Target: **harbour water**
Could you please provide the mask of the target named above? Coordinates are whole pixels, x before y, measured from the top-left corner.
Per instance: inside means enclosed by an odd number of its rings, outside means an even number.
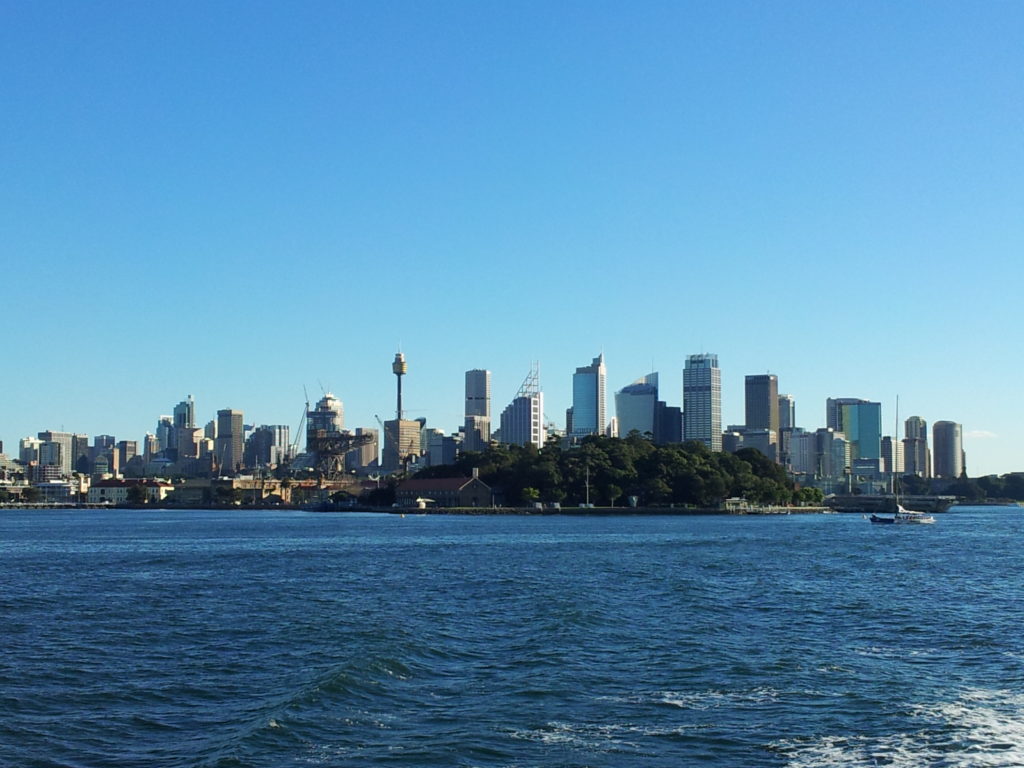
[[[873,526],[856,514],[747,517],[472,517],[240,511],[2,511],[0,517],[0,765],[105,768],[128,766],[666,766],[1024,766],[1024,514],[1020,509],[958,508],[931,526]]]

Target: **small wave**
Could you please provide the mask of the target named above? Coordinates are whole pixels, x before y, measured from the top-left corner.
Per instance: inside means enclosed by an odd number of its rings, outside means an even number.
[[[767,687],[759,687],[751,689],[730,691],[717,689],[684,692],[674,691],[660,691],[646,692],[627,696],[599,697],[603,700],[611,700],[634,704],[660,704],[684,709],[704,711],[726,707],[732,708],[754,706],[776,702],[780,698],[777,690]]]
[[[950,768],[1018,768],[1024,764],[1024,694],[993,690],[971,690],[962,693],[956,700],[912,707],[910,713],[915,729],[906,733],[851,737],[825,736],[812,739],[783,740],[770,745],[770,749],[787,756],[789,768],[816,768],[833,767],[866,768],[883,765],[899,768],[916,768],[923,765],[941,765]]]

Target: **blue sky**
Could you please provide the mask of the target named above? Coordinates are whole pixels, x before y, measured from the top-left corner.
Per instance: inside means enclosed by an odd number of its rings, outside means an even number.
[[[137,440],[189,392],[203,421],[225,406],[244,409],[247,422],[298,424],[305,395],[328,387],[345,402],[347,426],[371,425],[394,410],[393,354],[400,344],[411,365],[404,392],[408,411],[450,431],[461,421],[463,371],[491,368],[496,415],[537,359],[549,418],[562,424],[574,369],[604,350],[611,393],[655,367],[668,403],[679,405],[685,355],[716,351],[723,371],[723,419],[743,422],[743,375],[771,371],[795,398],[801,426],[821,427],[827,396],[882,400],[886,422],[912,415],[963,423],[970,475],[1024,470],[1020,288],[1024,267],[1024,5],[1010,2],[400,3],[139,2],[51,3],[0,1],[0,253],[7,342],[0,403],[0,437],[10,453],[22,436],[53,428]]]

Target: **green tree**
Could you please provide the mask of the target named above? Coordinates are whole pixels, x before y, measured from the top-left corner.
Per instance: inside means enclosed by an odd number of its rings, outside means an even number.
[[[608,484],[605,489],[605,494],[609,501],[609,504],[614,507],[617,501],[623,494],[622,488],[614,484]]]
[[[148,499],[148,494],[145,486],[137,483],[128,487],[127,492],[127,502],[134,505],[141,505],[147,503]]]

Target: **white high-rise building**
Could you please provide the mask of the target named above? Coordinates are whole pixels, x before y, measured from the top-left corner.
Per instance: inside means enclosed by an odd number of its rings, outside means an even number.
[[[722,448],[721,394],[721,377],[717,354],[702,354],[689,355],[683,375],[683,393],[684,401],[683,424],[683,440],[700,440],[712,450],[719,452]]]
[[[474,369],[465,372],[465,415],[463,450],[472,451],[483,451],[490,443],[491,403],[491,371],[482,369]]]
[[[344,427],[344,410],[342,402],[328,391],[317,403],[315,409],[308,411],[307,418],[307,434],[322,431],[330,433],[335,432],[341,432]]]
[[[500,438],[503,443],[523,445],[532,444],[539,448],[543,447],[546,437],[546,432],[543,420],[543,394],[540,390],[538,367],[535,365],[523,383],[515,398],[502,412],[500,420]]]
[[[927,422],[919,416],[911,416],[905,422],[905,437],[903,441],[904,472],[909,475],[914,475],[927,478],[931,476],[931,458],[927,435]]]

